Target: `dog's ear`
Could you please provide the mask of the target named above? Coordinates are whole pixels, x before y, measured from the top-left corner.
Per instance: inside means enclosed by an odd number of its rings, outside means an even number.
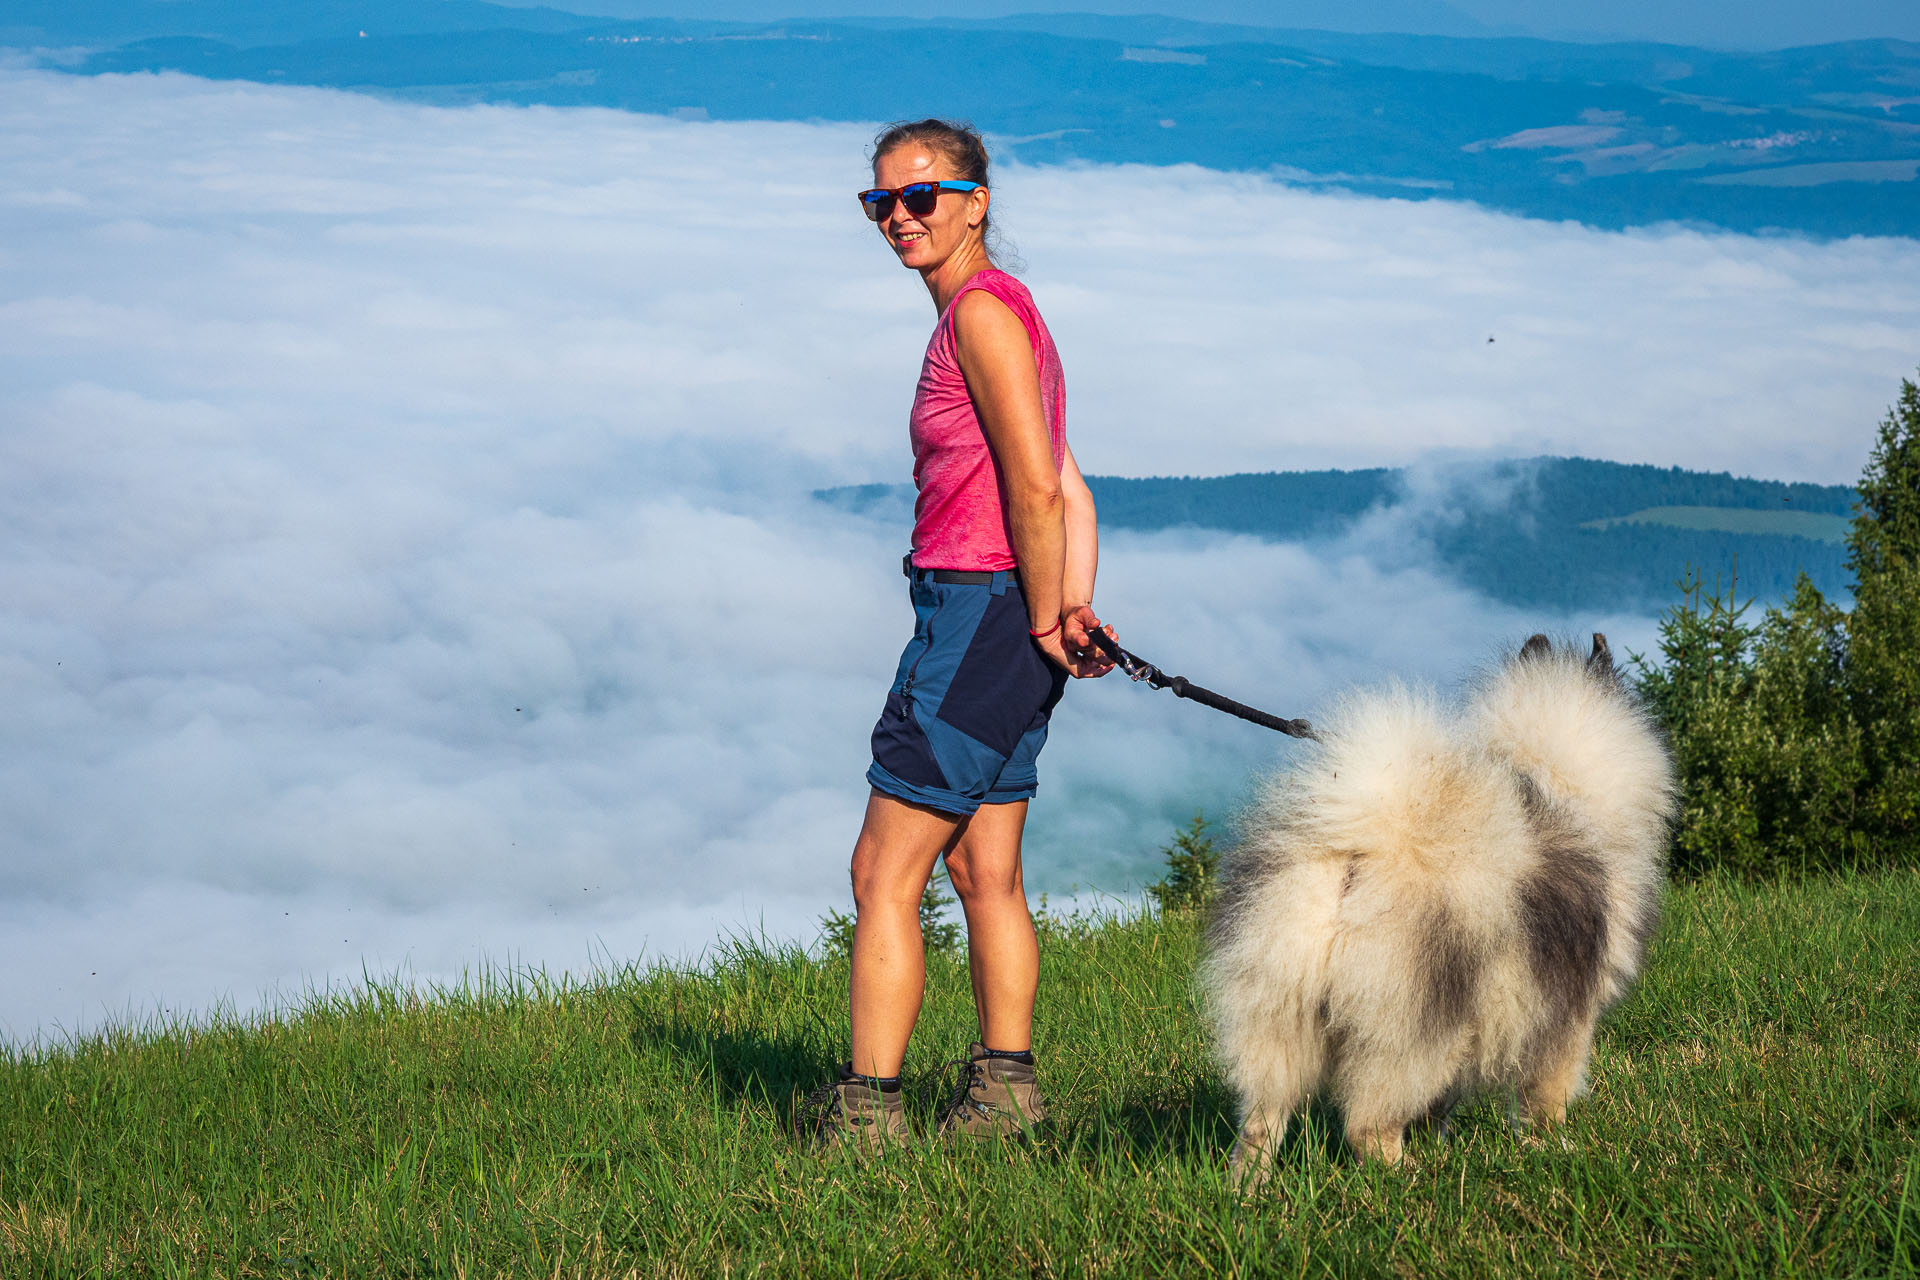
[[[1607,676],[1613,674],[1615,669],[1610,649],[1604,634],[1595,632],[1593,636],[1593,648],[1587,663],[1588,669]]]
[[[1551,647],[1548,637],[1543,634],[1536,633],[1527,640],[1520,651],[1519,657],[1523,660],[1540,660],[1549,654]]]

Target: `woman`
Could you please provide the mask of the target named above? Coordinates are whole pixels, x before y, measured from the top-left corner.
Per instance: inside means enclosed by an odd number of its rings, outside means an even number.
[[[901,264],[920,273],[940,317],[924,360],[910,422],[918,494],[912,552],[905,564],[917,621],[874,733],[870,799],[850,867],[857,909],[851,973],[852,1058],[802,1111],[822,1138],[867,1146],[908,1137],[898,1077],[925,987],[919,903],[937,860],[943,856],[967,921],[970,969],[981,1032],[940,1121],[941,1133],[981,1136],[1015,1134],[1045,1118],[1029,1040],[1039,956],[1021,875],[1021,837],[1049,716],[1069,677],[1093,677],[1110,669],[1090,646],[1097,541],[1094,505],[1064,436],[1064,391],[1058,355],[1026,288],[991,262],[988,159],[979,135],[969,127],[928,120],[891,127],[875,141],[873,190],[860,193],[861,205]]]

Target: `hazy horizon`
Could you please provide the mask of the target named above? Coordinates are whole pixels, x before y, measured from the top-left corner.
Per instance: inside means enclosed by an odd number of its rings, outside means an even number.
[[[853,16],[925,19],[948,17],[971,19],[1037,13],[1155,14],[1201,21],[1270,27],[1461,36],[1520,36],[1585,42],[1648,41],[1733,50],[1757,50],[1875,38],[1920,41],[1920,7],[1894,0],[1841,0],[1814,7],[1788,0],[1670,4],[1646,0],[1372,0],[1366,3],[1336,3],[1332,0],[1142,0],[1048,3],[1043,0],[917,0],[881,10],[862,0],[705,0],[696,11],[678,0],[496,0],[525,7],[544,2],[550,8],[623,17],[691,17],[756,21]]]

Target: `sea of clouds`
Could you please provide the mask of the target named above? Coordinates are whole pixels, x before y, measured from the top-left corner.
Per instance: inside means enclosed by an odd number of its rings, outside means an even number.
[[[866,737],[911,620],[897,566],[907,531],[813,502],[813,487],[906,478],[905,414],[933,309],[855,210],[869,128],[690,122],[596,110],[438,109],[321,90],[10,71],[0,77],[0,1036],[29,1041],[123,1019],[255,1007],[370,974],[427,982],[512,964],[570,971],[694,953],[729,930],[808,939],[821,912],[846,903],[845,862],[865,798]],[[1616,235],[1495,215],[1461,204],[1363,200],[1189,168],[1012,169],[995,194],[1065,358],[1074,450],[1088,472],[1145,475],[1422,463],[1422,501],[1471,516],[1475,458],[1557,452],[1840,483],[1857,477],[1878,418],[1920,353],[1920,244],[1880,239],[1825,244],[1670,228]],[[1375,520],[1338,545],[1312,548],[1184,532],[1107,538],[1098,604],[1141,653],[1256,705],[1303,715],[1339,685],[1394,675],[1448,681],[1542,625],[1648,644],[1649,619],[1528,616],[1474,597],[1407,550],[1403,529]],[[1076,686],[1057,717],[1029,836],[1033,888],[1124,893],[1154,875],[1155,847],[1196,807],[1221,816],[1291,750],[1286,740],[1114,679]]]

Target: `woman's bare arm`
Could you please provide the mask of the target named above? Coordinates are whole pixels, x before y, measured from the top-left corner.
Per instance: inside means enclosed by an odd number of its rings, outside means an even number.
[[[1066,542],[1063,578],[1063,606],[1067,610],[1090,604],[1093,597],[1098,558],[1097,515],[1092,494],[1079,469],[1069,446],[1066,450],[1060,472],[1063,501]]]
[[[1061,473],[1054,464],[1033,350],[1023,323],[1003,302],[979,289],[963,295],[953,306],[959,364],[1005,487],[1008,521],[1033,631],[1054,628],[1063,616],[1068,541]],[[1075,674],[1094,674],[1093,665],[1069,652],[1061,628],[1038,641],[1046,656]]]
[[[1090,630],[1099,628],[1118,641],[1112,627],[1103,625],[1091,608],[1098,563],[1097,514],[1093,498],[1069,446],[1065,450],[1061,471],[1066,547],[1063,580],[1063,628],[1069,653],[1087,653],[1091,647]],[[1109,665],[1100,660],[1103,669]]]

